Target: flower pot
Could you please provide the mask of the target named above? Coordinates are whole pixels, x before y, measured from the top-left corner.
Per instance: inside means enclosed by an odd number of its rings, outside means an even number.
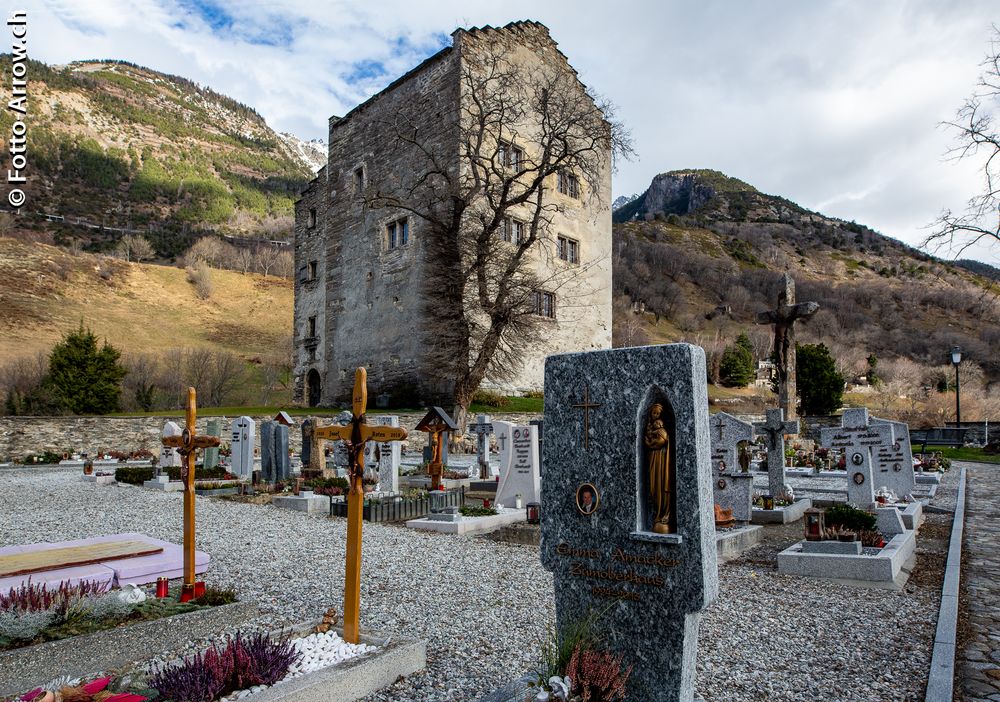
[[[838,535],[838,540],[842,542],[853,542],[857,540],[857,534],[852,534],[854,533],[848,534],[842,533]]]
[[[302,490],[299,494],[300,497],[309,498],[313,497],[314,495],[314,491],[312,490]]]

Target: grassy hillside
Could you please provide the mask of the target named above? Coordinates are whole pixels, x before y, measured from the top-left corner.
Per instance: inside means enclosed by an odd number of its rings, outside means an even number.
[[[287,349],[291,332],[293,293],[291,280],[225,271],[212,271],[212,295],[207,299],[199,299],[184,270],[172,267],[130,263],[82,253],[75,255],[58,247],[0,238],[0,306],[5,311],[0,317],[0,359],[4,362],[46,351],[66,332],[84,323],[121,350],[136,352],[160,352],[183,347],[230,351],[246,360],[269,356]]]
[[[195,232],[206,229],[267,238],[285,238],[290,230],[294,197],[313,174],[296,149],[290,147],[253,109],[187,80],[126,63],[111,61],[83,61],[56,68],[34,61],[30,63],[32,111],[29,144],[32,181],[28,190],[29,201],[20,224],[47,232],[57,244],[78,240],[88,251],[110,250],[119,234],[70,225],[79,219],[108,227],[140,230],[147,235],[162,257],[174,257],[190,244]],[[0,130],[10,131],[11,112],[0,112]],[[39,213],[66,217],[60,225],[39,219]],[[9,82],[10,61],[2,61],[0,81]]]

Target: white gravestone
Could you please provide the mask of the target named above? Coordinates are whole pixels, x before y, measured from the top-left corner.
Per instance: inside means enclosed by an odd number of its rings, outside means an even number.
[[[899,499],[912,495],[915,483],[912,450],[908,425],[902,422],[881,419],[872,417],[870,424],[889,424],[892,428],[895,441],[892,445],[882,445],[875,453],[875,476],[876,488],[885,486],[892,490]]]
[[[180,467],[181,463],[181,458],[177,448],[162,446],[158,464],[159,468]],[[162,432],[162,437],[173,437],[182,435],[182,431],[179,425],[172,421],[167,421],[164,425]]]
[[[881,446],[894,444],[893,430],[891,425],[869,425],[867,408],[852,408],[843,411],[841,427],[826,428],[821,431],[821,444],[831,449],[844,451],[846,455],[847,481],[847,502],[856,508],[867,509],[875,502],[873,456]]]
[[[378,491],[399,493],[399,468],[401,460],[401,449],[402,443],[398,441],[386,442],[378,442],[370,441],[365,443],[365,465],[373,467],[378,472]],[[399,427],[399,417],[394,415],[378,415],[367,418],[368,424],[378,426]]]
[[[255,421],[247,416],[242,416],[233,421],[231,428],[231,472],[235,475],[242,478],[251,476],[254,468],[254,455],[256,427]]]
[[[497,503],[506,508],[514,508],[516,504],[516,496],[521,495],[523,508],[528,502],[539,502],[540,490],[538,430],[536,426],[524,425],[510,425],[506,433],[509,439],[506,451],[501,453],[500,479],[497,491]]]

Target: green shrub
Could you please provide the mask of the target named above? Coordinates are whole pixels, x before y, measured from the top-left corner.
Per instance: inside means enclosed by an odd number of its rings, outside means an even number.
[[[497,511],[493,508],[479,507],[464,506],[459,508],[459,511],[462,516],[471,517],[478,517],[496,515]]]
[[[472,403],[484,406],[496,408],[503,408],[510,404],[510,400],[506,397],[496,392],[481,389],[477,391],[473,397]]]
[[[125,483],[135,485],[142,485],[145,481],[152,480],[155,476],[155,469],[151,467],[135,466],[124,466],[116,469],[115,474],[115,480],[120,483]]]
[[[825,522],[827,526],[840,526],[858,532],[875,529],[877,521],[875,516],[852,506],[844,504],[827,508],[825,512]]]
[[[236,593],[232,588],[221,588],[210,585],[206,585],[205,591],[202,596],[192,600],[192,604],[203,606],[219,606],[235,603],[238,599]]]
[[[216,480],[228,479],[233,477],[226,469],[220,466],[209,469],[201,468],[196,468],[195,475],[195,479]],[[172,481],[181,479],[181,467],[166,467],[165,470]]]

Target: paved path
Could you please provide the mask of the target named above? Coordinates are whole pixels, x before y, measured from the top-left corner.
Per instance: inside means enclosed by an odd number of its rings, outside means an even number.
[[[967,475],[966,518],[963,547],[963,563],[961,585],[962,598],[959,625],[959,644],[956,663],[955,699],[967,702],[1000,702],[1000,510],[1000,465],[969,464]]]

